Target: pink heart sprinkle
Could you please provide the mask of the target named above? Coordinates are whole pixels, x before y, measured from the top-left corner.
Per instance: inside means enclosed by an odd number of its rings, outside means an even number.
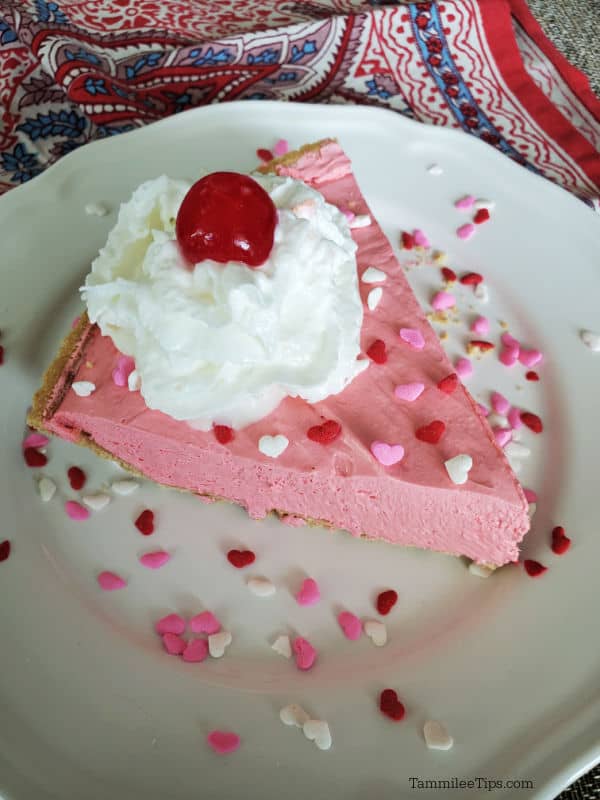
[[[454,204],[455,208],[462,210],[468,210],[472,208],[475,202],[476,198],[472,195],[467,195],[457,200]]]
[[[198,663],[203,661],[208,657],[209,651],[208,643],[206,639],[194,639],[187,643],[187,645],[181,654],[183,661],[190,663]]]
[[[217,633],[221,630],[221,623],[211,611],[204,611],[194,616],[190,621],[190,628],[192,632],[198,634],[205,633],[210,635]]]
[[[141,555],[139,560],[142,565],[150,569],[158,569],[166,564],[170,560],[171,556],[167,551],[155,551]]]
[[[441,291],[436,293],[432,299],[431,304],[434,310],[439,311],[445,310],[455,306],[456,304],[456,299],[452,294],[444,291]]]
[[[513,366],[517,362],[519,355],[519,347],[505,347],[502,351],[499,356],[499,360],[506,366]]]
[[[489,410],[486,406],[481,403],[477,403],[477,405],[482,415],[485,417],[489,416]]]
[[[317,656],[317,652],[310,642],[302,637],[296,637],[292,643],[292,647],[295,657],[296,666],[301,670],[309,670],[313,665]]]
[[[97,581],[100,587],[105,591],[115,591],[123,588],[127,585],[124,579],[112,572],[108,571],[102,571],[97,577]]]
[[[410,402],[414,401],[421,395],[425,388],[424,384],[420,382],[412,382],[405,384],[397,385],[394,390],[394,394],[396,398]]]
[[[339,207],[339,211],[345,216],[348,222],[352,222],[356,216],[354,212],[349,209],[345,207]]]
[[[238,735],[232,732],[227,732],[215,730],[208,733],[207,738],[207,743],[215,753],[222,755],[232,753],[239,749],[241,741]]]
[[[419,350],[423,349],[425,345],[425,341],[423,335],[419,330],[410,328],[401,328],[399,332],[400,338],[414,349]]]
[[[311,578],[305,578],[299,591],[296,595],[296,600],[299,605],[304,606],[309,606],[314,605],[320,601],[320,591],[317,582]]]
[[[116,386],[123,387],[127,386],[130,373],[134,370],[135,366],[134,359],[128,356],[120,355],[117,361],[117,367],[112,372],[112,379]]]
[[[538,499],[537,493],[533,490],[528,488],[523,488],[524,495],[528,503],[536,503]]]
[[[472,363],[468,358],[464,357],[459,357],[455,363],[455,369],[457,373],[461,379],[465,379],[469,377],[473,374],[474,369]]]
[[[493,431],[496,442],[499,447],[504,447],[512,438],[512,429],[508,428],[494,427]]]
[[[424,248],[430,247],[430,242],[425,234],[422,230],[418,229],[413,229],[413,238],[416,245],[422,247],[426,247]]]
[[[520,350],[520,342],[508,332],[504,332],[501,337],[502,344],[506,347],[510,349],[515,349]]]
[[[521,417],[521,410],[517,407],[512,407],[508,413],[507,418],[510,425],[513,430],[521,428],[523,424]]]
[[[485,335],[489,332],[490,328],[490,323],[488,319],[483,316],[478,316],[473,322],[471,326],[471,331],[481,335]]]
[[[543,354],[539,350],[535,349],[521,349],[519,355],[519,360],[524,366],[528,367],[532,367],[539,363],[543,360]]]
[[[458,228],[456,231],[457,237],[463,240],[467,240],[471,238],[474,234],[476,230],[476,226],[472,223],[466,223]]]
[[[288,141],[284,139],[281,139],[277,141],[272,149],[274,156],[279,157],[288,153],[289,149],[289,145]]]
[[[371,452],[378,462],[385,466],[392,466],[401,461],[404,456],[404,448],[401,444],[391,445],[384,442],[376,441],[372,443],[370,448]]]
[[[494,411],[501,415],[506,415],[510,408],[510,404],[506,397],[499,393],[495,391],[491,393],[491,404]]]
[[[43,434],[36,432],[31,433],[23,440],[22,445],[23,450],[27,448],[38,448],[46,446],[49,442],[49,438]]]
[[[163,646],[167,653],[171,655],[181,655],[186,648],[187,644],[185,640],[180,636],[173,633],[165,633],[162,637]]]
[[[75,501],[70,500],[65,502],[65,511],[70,518],[77,521],[88,520],[91,511]]]
[[[180,615],[174,614],[170,614],[155,622],[155,631],[160,635],[170,633],[179,635],[184,633],[186,625],[185,620]]]
[[[359,618],[350,612],[346,611],[342,611],[338,616],[337,620],[345,636],[350,640],[354,641],[360,638],[362,631],[362,624]]]

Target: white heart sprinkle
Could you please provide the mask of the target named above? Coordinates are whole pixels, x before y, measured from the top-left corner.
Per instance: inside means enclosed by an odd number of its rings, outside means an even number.
[[[126,496],[131,494],[136,491],[139,487],[139,483],[133,480],[129,479],[124,479],[115,481],[111,485],[111,489],[117,494],[122,496]]]
[[[286,725],[290,726],[292,725],[301,728],[310,720],[309,714],[298,704],[293,703],[286,706],[280,710],[280,720]]]
[[[383,282],[387,279],[387,274],[381,270],[373,267],[368,267],[363,273],[361,279],[365,283],[374,283]]]
[[[38,482],[38,490],[40,497],[43,502],[49,502],[55,494],[57,488],[54,482],[50,479],[46,477],[41,477]]]
[[[439,176],[443,174],[443,168],[439,165],[434,163],[434,164],[429,165],[427,168],[427,172],[431,175],[435,176]]]
[[[357,215],[350,221],[349,225],[351,229],[367,227],[371,224],[371,219],[370,215]]]
[[[505,453],[509,459],[515,458],[517,459],[526,458],[530,456],[531,452],[530,448],[526,446],[519,442],[514,441],[510,441],[504,448]]]
[[[453,744],[453,739],[448,733],[444,725],[438,721],[430,720],[424,723],[423,733],[426,744],[429,749],[448,750],[452,748]]]
[[[290,659],[292,655],[292,650],[289,636],[285,635],[281,635],[274,641],[271,647],[274,651],[285,658]]]
[[[488,423],[492,428],[496,427],[503,428],[509,427],[508,421],[506,417],[496,412],[491,412],[486,418]]]
[[[485,303],[489,302],[490,297],[488,287],[484,283],[480,283],[475,286],[473,293],[474,295],[480,302]]]
[[[532,519],[536,512],[537,508],[537,503],[533,502],[528,504],[528,510],[529,518]]]
[[[496,205],[495,201],[490,200],[482,198],[477,198],[474,203],[474,208],[477,210],[482,209],[486,209],[490,211],[494,209]]]
[[[139,391],[141,387],[141,378],[137,370],[135,369],[129,373],[127,380],[128,382],[128,389],[132,392]]]
[[[384,290],[380,287],[378,287],[371,290],[368,295],[367,300],[367,304],[368,308],[372,311],[376,308],[380,301]]]
[[[314,741],[317,747],[322,750],[326,750],[330,749],[332,742],[330,730],[326,721],[308,719],[303,725],[303,732],[307,739]]]
[[[247,585],[251,592],[257,596],[264,597],[272,596],[276,591],[275,585],[269,580],[265,578],[252,578],[247,581]]]
[[[78,381],[73,383],[71,387],[75,394],[81,397],[88,397],[95,391],[96,387],[94,383],[87,381]]]
[[[85,213],[88,215],[103,217],[107,214],[109,210],[104,204],[96,202],[86,204],[85,209]]]
[[[378,647],[384,646],[387,642],[387,630],[385,625],[381,622],[377,620],[367,620],[363,626],[365,634],[369,637],[374,645]]]
[[[600,352],[600,334],[598,334],[588,330],[581,330],[580,335],[581,341],[591,350],[595,352]]]
[[[468,568],[470,573],[478,577],[483,578],[487,578],[494,572],[494,568],[489,566],[485,564],[479,564],[475,562],[471,562]]]
[[[464,454],[460,454],[445,461],[444,464],[448,474],[452,482],[457,485],[463,485],[468,479],[468,474],[473,465],[473,461],[470,455]]]
[[[221,631],[219,632],[208,636],[208,646],[210,655],[214,658],[219,658],[223,656],[227,647],[232,643],[232,636],[230,632],[226,631]]]
[[[95,511],[101,511],[110,501],[110,495],[100,492],[95,494],[83,496],[81,501],[88,507]]]
[[[258,446],[259,451],[265,455],[272,458],[277,458],[285,451],[289,444],[289,440],[283,434],[278,434],[274,436],[264,435],[259,439]]]

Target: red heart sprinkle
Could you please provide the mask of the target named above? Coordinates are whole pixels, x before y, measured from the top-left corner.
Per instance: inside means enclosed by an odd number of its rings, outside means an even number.
[[[483,281],[483,276],[478,273],[472,272],[464,275],[460,278],[460,283],[466,285],[471,285],[475,286]]]
[[[526,571],[529,576],[534,577],[538,577],[542,575],[548,568],[543,565],[537,561],[528,559],[525,559],[523,563]]]
[[[234,438],[234,432],[232,428],[228,426],[224,425],[213,425],[213,432],[215,437],[219,443],[224,445],[230,443]]]
[[[477,349],[482,352],[486,352],[492,349],[496,346],[491,342],[483,340],[471,340],[468,345],[468,349]]]
[[[447,394],[452,394],[457,388],[459,384],[459,379],[457,373],[451,373],[438,382],[437,387],[438,389]]]
[[[448,282],[455,282],[457,278],[455,271],[448,267],[442,267],[441,270],[443,278]]]
[[[394,590],[386,590],[379,594],[376,601],[376,606],[379,614],[386,616],[395,605],[398,599],[398,593]]]
[[[154,514],[152,510],[145,509],[138,517],[135,521],[135,525],[142,535],[146,536],[151,535],[154,531]]]
[[[539,377],[538,373],[532,370],[531,370],[527,372],[526,371],[525,377],[527,380],[532,381],[539,381]]]
[[[256,156],[263,161],[267,162],[272,161],[274,157],[273,153],[269,150],[264,148],[260,148],[256,150]]]
[[[383,690],[380,695],[379,707],[382,713],[396,722],[398,722],[402,720],[405,714],[405,709],[403,705],[399,700],[396,691],[388,688]]]
[[[446,429],[445,423],[439,420],[435,420],[430,423],[417,429],[415,432],[415,437],[421,441],[433,444],[438,444]]]
[[[480,208],[476,213],[473,218],[473,222],[476,224],[482,224],[490,219],[490,214],[487,208]]]
[[[339,423],[333,420],[326,420],[323,424],[309,428],[307,432],[308,439],[324,445],[329,444],[339,437],[342,429]]]
[[[84,471],[80,468],[76,466],[70,467],[67,473],[68,477],[71,487],[74,491],[78,491],[83,488],[86,482],[86,475]]]
[[[384,364],[387,360],[387,355],[385,342],[377,338],[370,346],[366,352],[367,356],[374,362],[378,364]]]
[[[253,551],[247,550],[242,551],[236,549],[232,549],[227,554],[227,558],[233,566],[239,569],[243,568],[253,563],[256,557]]]
[[[24,458],[27,466],[34,468],[42,467],[46,465],[48,460],[44,454],[32,447],[28,447],[23,452]]]
[[[569,548],[571,544],[571,539],[565,535],[564,527],[560,526],[556,526],[552,531],[552,537],[551,548],[554,553],[558,555],[564,554]]]
[[[522,422],[535,433],[541,433],[543,430],[543,425],[541,419],[537,415],[530,412],[521,412],[520,417]]]
[[[11,544],[9,540],[5,540],[0,543],[0,562],[7,560],[10,554],[11,550]]]
[[[401,242],[404,249],[410,250],[414,248],[415,244],[413,236],[407,232],[402,232],[401,237]]]

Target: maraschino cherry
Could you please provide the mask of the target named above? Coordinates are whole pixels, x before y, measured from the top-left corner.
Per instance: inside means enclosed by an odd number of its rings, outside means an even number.
[[[272,249],[277,215],[276,209],[268,193],[251,177],[233,172],[215,172],[204,177],[195,183],[185,196],[178,213],[176,223],[176,236],[183,255],[192,266],[208,258],[220,263],[232,261],[242,262],[252,268],[258,267],[266,261]]]

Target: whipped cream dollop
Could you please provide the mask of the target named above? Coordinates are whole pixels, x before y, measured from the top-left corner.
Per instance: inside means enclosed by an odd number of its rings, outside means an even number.
[[[368,360],[357,360],[363,313],[358,284],[355,248],[345,216],[316,191],[295,179],[268,175],[254,178],[269,194],[278,211],[274,245],[267,261],[256,270],[238,262],[201,261],[192,270],[181,255],[175,236],[176,214],[191,184],[163,176],[140,185],[120,209],[117,222],[95,261],[82,289],[89,317],[122,353],[133,357],[146,405],[206,431],[216,423],[241,428],[269,414],[285,396],[300,397],[313,403],[339,392],[368,365]]]

